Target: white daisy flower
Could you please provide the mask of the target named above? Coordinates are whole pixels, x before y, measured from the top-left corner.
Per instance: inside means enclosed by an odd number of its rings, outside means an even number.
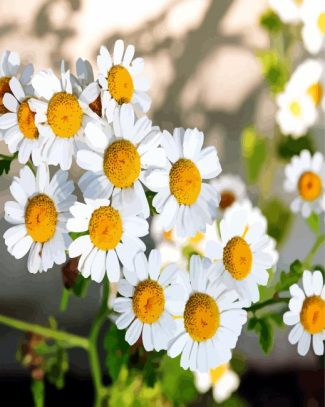
[[[236,202],[242,202],[247,196],[245,183],[243,181],[239,176],[230,174],[224,174],[219,177],[211,182],[211,184],[217,191],[220,196],[219,210],[223,212],[233,205]]]
[[[117,282],[120,277],[120,260],[123,265],[131,269],[133,268],[133,260],[136,253],[145,250],[145,244],[138,238],[148,234],[148,224],[146,220],[139,216],[119,208],[106,199],[95,200],[85,199],[85,204],[77,202],[69,209],[73,217],[67,222],[67,229],[71,232],[84,233],[70,244],[69,249],[69,255],[71,258],[81,256],[78,265],[78,269],[85,278],[89,277],[96,282],[101,282],[106,274],[110,282]]]
[[[167,155],[168,163],[164,168],[154,168],[146,173],[145,182],[148,188],[157,193],[153,200],[153,205],[160,215],[160,221],[164,230],[168,231],[176,226],[176,233],[181,237],[194,236],[198,232],[205,232],[206,224],[210,224],[215,219],[220,198],[218,194],[212,186],[201,181],[214,178],[221,172],[221,168],[215,147],[202,148],[204,137],[203,133],[195,129],[176,128],[173,137],[169,132],[164,131],[161,139],[161,143]]]
[[[298,344],[298,353],[304,357],[309,351],[311,340],[315,354],[320,356],[324,354],[325,326],[325,288],[321,271],[311,272],[305,269],[302,280],[303,290],[297,284],[293,284],[290,288],[291,298],[289,302],[289,309],[283,316],[284,323],[289,326],[294,325],[293,329],[290,332],[288,339],[291,344]]]
[[[217,403],[221,403],[226,400],[238,389],[240,382],[239,376],[229,367],[229,364],[224,364],[214,369],[210,369],[209,373],[194,372],[195,379],[195,383],[197,390],[201,393],[206,393],[212,386],[213,398]]]
[[[141,182],[150,166],[163,166],[166,162],[164,151],[158,147],[161,135],[158,127],[152,127],[152,122],[145,116],[135,121],[134,112],[131,105],[122,105],[120,111],[116,111],[113,124],[114,135],[108,126],[101,126],[90,124],[85,128],[86,139],[95,151],[81,150],[77,153],[77,162],[80,167],[89,170],[80,178],[79,186],[86,198],[109,198],[113,193],[113,200],[118,201],[120,205],[134,208],[135,212],[141,211],[146,219],[150,214],[148,202]]]
[[[303,150],[299,156],[294,156],[289,164],[285,168],[285,174],[286,178],[284,182],[284,188],[287,192],[296,193],[296,197],[292,202],[290,206],[292,211],[295,213],[301,212],[304,217],[308,217],[312,211],[319,213],[325,211],[325,166],[324,157],[320,152],[316,152],[312,157],[308,150]]]
[[[33,76],[32,81],[36,96],[42,98],[42,100],[33,98],[28,101],[31,108],[36,114],[35,118],[42,140],[42,159],[52,165],[60,165],[61,169],[70,169],[72,162],[72,158],[76,153],[76,151],[84,145],[84,129],[87,123],[91,122],[95,122],[98,117],[88,106],[98,97],[98,86],[94,83],[89,85],[79,93],[72,84],[70,72],[62,70],[60,79],[49,69],[38,73]]]
[[[194,371],[207,372],[211,369],[228,362],[231,358],[231,350],[235,347],[243,325],[247,319],[246,311],[241,308],[242,304],[238,300],[238,294],[233,290],[229,291],[222,283],[208,281],[208,276],[215,267],[208,259],[193,255],[190,260],[190,271],[187,281],[184,273],[184,289],[187,295],[183,305],[182,326],[180,332],[168,345],[168,355],[173,358],[181,354],[181,367]]]
[[[5,202],[5,220],[15,225],[4,233],[4,240],[10,254],[19,260],[29,251],[27,266],[31,273],[46,271],[55,264],[63,264],[67,258],[65,252],[71,240],[66,229],[66,222],[70,215],[69,208],[75,202],[76,198],[72,193],[74,189],[74,183],[68,179],[68,173],[59,169],[50,180],[48,166],[43,163],[38,167],[36,177],[28,166],[21,168],[19,177],[15,177],[9,189],[15,200]]]
[[[142,112],[147,112],[151,104],[151,100],[147,93],[149,86],[148,79],[141,76],[144,66],[144,62],[142,58],[133,59],[135,50],[134,45],[128,45],[124,52],[124,42],[121,40],[116,40],[114,47],[113,55],[110,54],[106,47],[101,46],[99,55],[97,57],[97,64],[100,72],[98,76],[99,83],[104,91],[102,97],[102,103],[109,123],[113,121],[114,115],[114,111],[124,104],[130,103],[138,110]]]
[[[325,50],[325,4],[323,0],[305,0],[301,8],[301,18],[303,22],[302,35],[303,40],[305,47],[310,53],[315,54],[319,53],[321,50]]]
[[[301,17],[300,13],[302,5],[306,0],[269,0],[268,3],[271,8],[280,18],[284,23],[297,24],[301,22]]]
[[[137,254],[134,261],[136,269],[132,272],[125,268],[123,270],[125,278],[120,280],[118,287],[118,291],[123,297],[117,298],[114,302],[113,309],[121,315],[117,318],[116,323],[118,329],[124,329],[128,327],[126,332],[125,339],[130,345],[134,345],[141,335],[144,347],[146,351],[167,349],[167,345],[169,341],[175,334],[177,326],[171,314],[171,309],[174,303],[178,301],[178,293],[183,287],[174,282],[177,274],[177,266],[173,263],[161,270],[161,258],[158,250],[151,250],[148,260],[143,252]]]
[[[273,266],[277,260],[277,254],[274,248],[274,241],[266,234],[267,224],[265,219],[256,208],[252,208],[250,203],[244,201],[243,205],[238,203],[234,205],[226,212],[224,217],[220,223],[220,236],[216,233],[216,239],[212,241],[208,241],[206,245],[206,255],[212,260],[216,262],[216,268],[210,277],[212,281],[220,279],[227,287],[235,289],[247,307],[252,302],[257,302],[259,299],[259,294],[258,285],[267,285],[269,274],[267,270]]]

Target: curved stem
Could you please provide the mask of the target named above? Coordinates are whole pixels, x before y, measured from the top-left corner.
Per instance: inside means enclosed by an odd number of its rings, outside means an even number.
[[[254,312],[258,310],[267,306],[274,305],[281,303],[287,303],[289,300],[289,298],[273,298],[269,299],[264,301],[265,302],[257,303],[245,309],[248,311]]]
[[[321,246],[325,241],[325,234],[323,234],[318,236],[314,244],[306,257],[303,262],[304,267],[309,268],[311,265],[314,257]]]

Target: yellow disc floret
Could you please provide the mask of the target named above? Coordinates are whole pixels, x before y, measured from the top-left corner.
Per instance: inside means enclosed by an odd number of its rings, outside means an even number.
[[[20,105],[17,114],[18,125],[20,130],[21,131],[25,138],[32,139],[37,139],[39,134],[37,128],[35,124],[35,112],[31,111],[31,110],[27,101],[23,101]]]
[[[300,320],[304,328],[308,333],[312,334],[316,334],[322,332],[325,328],[325,301],[319,296],[312,296],[306,298],[303,303],[303,305],[300,314]]]
[[[111,250],[115,248],[119,243],[121,239],[123,231],[122,220],[119,211],[109,206],[102,206],[94,211],[89,222],[89,235],[92,242],[98,249],[103,250]]]
[[[201,190],[201,186],[202,182],[200,173],[197,167],[191,160],[182,158],[174,163],[169,173],[169,184],[171,193],[174,195],[177,201],[181,205],[191,205],[195,203],[199,195]]]
[[[299,102],[295,100],[290,103],[289,108],[293,116],[297,117],[301,116],[302,112],[301,106]]]
[[[133,310],[136,316],[140,321],[144,323],[151,324],[157,321],[163,313],[165,304],[165,298],[163,288],[155,281],[147,279],[147,280],[142,281],[136,286],[132,300]]]
[[[226,190],[225,190],[221,192],[221,197],[219,207],[223,210],[225,210],[227,208],[228,208],[235,202],[236,198],[233,192]]]
[[[317,23],[318,27],[321,33],[325,36],[325,12],[323,12],[318,16]]]
[[[215,334],[219,326],[220,320],[220,313],[216,302],[210,295],[203,293],[195,293],[191,295],[186,304],[184,314],[184,325],[186,330],[192,338],[193,340],[201,342],[212,338]]]
[[[224,364],[217,367],[218,368],[210,369],[210,374],[211,382],[214,384],[216,384],[219,380],[229,369],[229,365],[228,364]]]
[[[302,174],[299,179],[298,184],[299,193],[303,199],[308,201],[312,201],[316,199],[321,195],[322,189],[322,183],[321,179],[319,175],[313,172],[309,171],[307,171]]]
[[[54,202],[51,198],[44,194],[38,194],[30,199],[27,205],[25,212],[25,223],[27,231],[34,241],[44,243],[51,239],[54,235],[56,230],[58,215]]]
[[[60,92],[55,94],[50,100],[48,104],[48,108],[47,115],[48,123],[56,136],[64,138],[69,138],[75,135],[82,126],[83,112],[77,99],[75,95],[68,93],[64,92]]]
[[[317,82],[317,83],[312,84],[307,90],[308,95],[311,97],[315,105],[316,106],[318,106],[320,104],[323,94],[323,88],[321,84],[322,83]]]
[[[9,111],[7,109],[4,105],[3,102],[3,98],[6,92],[7,93],[12,93],[10,88],[9,84],[11,77],[0,77],[0,114],[3,114]]]
[[[236,236],[229,240],[224,248],[223,253],[223,262],[226,270],[231,274],[233,278],[237,280],[241,280],[245,278],[251,271],[253,257],[252,252],[248,243],[241,237]]]
[[[94,112],[99,116],[101,117],[102,113],[102,109],[101,96],[99,95],[94,101],[89,104],[90,109]]]
[[[109,70],[107,79],[108,89],[111,95],[116,101],[119,104],[128,103],[131,101],[134,91],[134,86],[132,78],[128,70],[124,67],[120,65],[115,65]]]
[[[104,155],[103,168],[105,174],[109,180],[115,187],[122,188],[130,188],[140,175],[141,166],[140,157],[135,146],[128,140],[121,139],[114,142],[108,147]]]

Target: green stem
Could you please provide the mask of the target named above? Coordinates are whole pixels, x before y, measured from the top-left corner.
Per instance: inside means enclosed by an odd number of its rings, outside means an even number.
[[[60,305],[60,311],[63,312],[67,309],[68,304],[70,295],[71,293],[69,289],[63,288],[62,293]]]
[[[309,268],[311,267],[313,260],[314,257],[319,249],[325,241],[325,234],[322,234],[317,237],[315,242],[310,251],[306,257],[303,262],[304,267],[308,269]]]
[[[44,327],[40,325],[27,322],[21,321],[20,320],[2,315],[0,315],[0,323],[22,331],[29,331],[42,336],[48,338],[64,342],[68,344],[72,347],[79,347],[88,350],[89,348],[89,343],[88,339],[83,337],[79,336],[63,331],[57,330],[50,328]]]
[[[289,303],[287,302],[291,299],[287,298],[272,298],[259,303],[257,303],[245,309],[248,311],[254,312],[267,306],[274,305],[281,303]]]

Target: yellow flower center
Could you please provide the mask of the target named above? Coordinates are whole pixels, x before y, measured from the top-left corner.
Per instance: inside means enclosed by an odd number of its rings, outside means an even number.
[[[74,136],[78,131],[82,125],[83,112],[75,95],[63,92],[59,92],[54,95],[50,100],[48,104],[48,109],[47,114],[48,122],[55,135],[59,137],[65,138],[69,138]]]
[[[108,85],[108,89],[111,95],[116,101],[119,104],[128,103],[131,101],[134,91],[134,86],[132,78],[128,70],[124,67],[120,65],[115,65],[109,70],[107,80]]]
[[[322,34],[325,35],[325,12],[322,13],[318,16],[317,23],[319,29]]]
[[[3,98],[5,93],[12,93],[10,88],[9,84],[11,77],[0,77],[0,114],[3,114],[8,112],[7,108],[4,106],[3,102]]]
[[[37,139],[39,134],[37,128],[35,124],[35,112],[31,111],[31,110],[27,101],[27,99],[20,104],[17,114],[18,125],[20,130],[24,136],[25,138],[32,139]]]
[[[119,188],[130,188],[140,175],[141,166],[140,157],[135,146],[129,140],[117,140],[108,147],[104,155],[103,166],[104,173],[113,185]]]
[[[308,95],[311,97],[316,107],[317,106],[319,105],[323,95],[323,89],[321,83],[315,83],[311,85],[307,90]]]
[[[186,304],[184,314],[184,325],[186,330],[192,338],[194,340],[199,342],[207,340],[214,336],[219,326],[220,318],[219,310],[216,302],[210,295],[203,293],[195,293],[191,295]]]
[[[173,194],[180,205],[191,205],[195,203],[200,193],[201,189],[201,184],[202,182],[200,173],[197,167],[191,160],[182,158],[173,164],[173,165],[169,173],[169,184],[171,193]]]
[[[223,253],[223,262],[226,270],[231,274],[234,279],[239,280],[245,279],[251,271],[253,255],[249,245],[242,237],[236,236],[229,240],[224,248]]]
[[[190,245],[194,245],[194,246],[198,244],[203,240],[204,236],[205,235],[201,232],[197,232],[196,235],[191,238],[189,238],[188,242]]]
[[[115,248],[121,240],[122,235],[123,231],[122,224],[122,220],[119,211],[109,206],[102,206],[94,211],[89,222],[89,235],[91,240],[95,247],[101,250],[111,250]]]
[[[309,171],[307,171],[302,174],[299,179],[298,184],[299,193],[303,199],[308,201],[312,201],[316,199],[321,195],[322,189],[322,182],[320,176],[313,172]]]
[[[98,96],[94,101],[89,104],[90,109],[94,112],[99,116],[101,117],[102,113],[102,107],[101,98],[99,94]]]
[[[136,286],[132,301],[133,306],[133,310],[136,316],[140,321],[144,323],[151,324],[157,321],[163,313],[165,304],[165,298],[163,288],[155,281],[147,279],[147,280],[142,281]]]
[[[169,241],[173,241],[173,231],[172,229],[168,231],[164,231],[163,234],[164,239]]]
[[[221,192],[221,197],[219,207],[223,210],[225,210],[227,208],[228,208],[235,202],[236,198],[233,192],[226,190],[225,190]]]
[[[25,225],[28,233],[32,238],[36,242],[44,243],[51,239],[55,234],[58,215],[54,202],[51,198],[44,194],[38,194],[30,199],[27,205],[25,212]]]
[[[210,374],[211,382],[215,385],[226,372],[229,368],[228,364],[224,364],[217,367],[218,368],[210,369]]]
[[[293,116],[297,117],[301,116],[302,112],[300,104],[298,101],[292,101],[289,106],[289,108]]]
[[[321,297],[317,296],[312,296],[306,298],[303,303],[302,309],[300,313],[300,320],[304,328],[307,332],[311,334],[315,334],[321,332],[325,329],[325,301]]]

